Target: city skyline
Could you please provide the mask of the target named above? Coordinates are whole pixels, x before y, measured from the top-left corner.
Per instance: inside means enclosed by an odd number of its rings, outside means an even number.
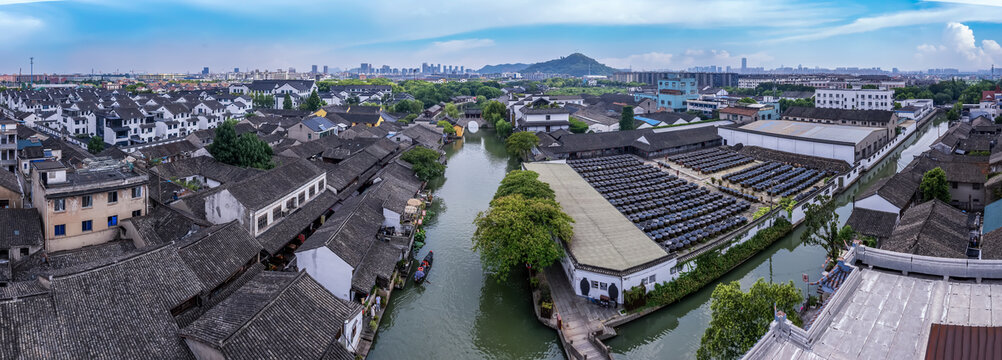
[[[0,0],[0,30],[11,35],[0,41],[0,72],[28,72],[29,57],[35,56],[35,73],[141,72],[198,72],[207,65],[210,69],[308,69],[314,64],[346,69],[362,63],[407,68],[419,67],[422,62],[463,65],[474,70],[489,64],[544,61],[579,51],[612,67],[637,70],[680,69],[703,65],[740,67],[741,58],[748,58],[748,67],[874,67],[924,70],[929,68],[986,69],[1002,60],[1002,48],[993,36],[1002,30],[1002,7],[983,0],[858,2],[819,5],[797,0],[743,2],[739,4],[718,1],[663,4],[642,0],[610,5],[599,2],[534,4],[518,2],[471,4],[423,3],[415,8],[382,4],[380,12],[369,11],[367,6],[349,3],[327,4],[312,1],[278,5],[258,0],[236,8],[222,2],[203,0],[147,3],[143,6],[107,0],[65,1]],[[540,9],[530,12],[517,10],[531,5]]]

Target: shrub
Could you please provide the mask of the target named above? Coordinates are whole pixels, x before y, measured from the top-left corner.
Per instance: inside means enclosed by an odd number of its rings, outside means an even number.
[[[760,231],[748,241],[734,246],[722,255],[717,251],[711,251],[695,259],[697,266],[695,270],[683,274],[673,281],[657,286],[647,295],[648,304],[654,306],[661,306],[671,304],[700,289],[715,280],[784,236],[792,230],[792,225],[784,217],[776,218],[774,225]]]
[[[646,304],[646,297],[647,293],[645,288],[642,286],[635,286],[625,291],[624,292],[624,306],[628,312],[629,311],[642,307]]]

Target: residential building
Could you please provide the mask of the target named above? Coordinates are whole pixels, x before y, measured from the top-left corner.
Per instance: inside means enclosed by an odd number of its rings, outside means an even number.
[[[523,108],[520,110],[522,115],[517,124],[517,129],[522,131],[539,132],[548,132],[569,129],[569,122],[570,110],[563,108]]]
[[[16,262],[33,254],[41,249],[44,243],[42,232],[42,223],[39,213],[34,209],[0,208],[0,269],[7,267],[7,273],[0,277],[0,285],[10,280],[9,262]]]
[[[815,95],[815,106],[818,108],[827,108],[857,110],[893,110],[894,102],[894,91],[883,89],[817,89]]]
[[[878,110],[852,110],[825,108],[797,107],[795,106],[785,110],[782,115],[782,120],[807,122],[848,126],[854,126],[872,128],[883,128],[885,140],[892,139],[896,136],[896,128],[901,120],[894,111]]]
[[[17,131],[18,123],[13,120],[0,117],[0,170],[14,172],[18,166],[18,140]]]
[[[21,174],[17,171],[12,172],[3,170],[0,170],[0,208],[19,208],[24,207],[24,185],[21,180]]]
[[[327,118],[316,116],[309,116],[296,125],[291,126],[288,130],[287,137],[303,142],[315,140],[328,136],[335,136],[338,134],[340,127]]]
[[[61,161],[49,160],[32,163],[32,205],[41,215],[44,226],[45,248],[51,251],[71,249],[107,242],[116,238],[119,232],[119,222],[125,219],[145,215],[148,209],[147,183],[148,177],[133,170],[131,166],[109,158],[86,159],[82,168],[76,169],[66,166]]]
[[[256,237],[282,221],[285,216],[316,198],[326,187],[325,172],[303,159],[295,159],[270,170],[258,174],[243,181],[222,186],[220,190],[206,197],[204,201],[204,212],[208,221],[217,224],[225,223],[236,220],[250,233]]]

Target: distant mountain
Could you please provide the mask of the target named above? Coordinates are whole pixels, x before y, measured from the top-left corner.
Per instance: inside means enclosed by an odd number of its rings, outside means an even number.
[[[518,72],[530,66],[530,64],[518,63],[512,64],[486,65],[477,71],[482,74],[490,74],[512,72]]]
[[[530,73],[539,72],[549,74],[565,74],[574,76],[595,75],[611,75],[617,70],[601,63],[580,53],[575,53],[566,57],[538,63],[529,66],[519,71],[522,73]]]

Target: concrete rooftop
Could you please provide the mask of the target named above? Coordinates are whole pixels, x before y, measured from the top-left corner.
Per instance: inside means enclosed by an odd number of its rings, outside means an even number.
[[[972,326],[1002,326],[1002,284],[974,284],[914,277],[861,268],[861,282],[849,301],[839,309],[825,310],[837,313],[830,325],[810,349],[803,349],[791,341],[771,339],[764,344],[767,359],[924,359],[932,323]]]
[[[863,141],[867,137],[876,132],[886,131],[886,129],[869,127],[852,126],[781,120],[759,120],[740,127],[740,129],[787,136],[857,144]]]
[[[573,224],[574,234],[568,247],[572,255],[580,264],[598,267],[616,271],[621,271],[665,257],[667,253],[624,216],[572,168],[565,163],[528,163],[524,166],[529,170],[539,173],[539,180],[548,183],[556,194],[556,200],[567,214],[575,220]]]

